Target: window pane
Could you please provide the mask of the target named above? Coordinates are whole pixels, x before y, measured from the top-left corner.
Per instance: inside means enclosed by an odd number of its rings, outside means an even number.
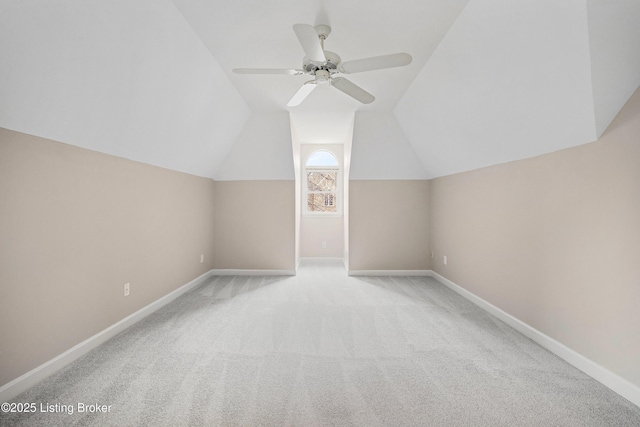
[[[309,157],[306,163],[307,166],[335,166],[335,167],[339,166],[337,158],[332,154],[327,151],[316,151]]]
[[[337,172],[307,172],[307,183],[309,191],[336,191],[336,186]]]
[[[314,193],[312,194],[308,194],[307,207],[307,212],[337,212],[335,200],[335,193]]]

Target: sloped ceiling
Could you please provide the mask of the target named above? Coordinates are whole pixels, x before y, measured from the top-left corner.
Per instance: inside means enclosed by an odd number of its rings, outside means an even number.
[[[196,175],[212,177],[232,146],[250,114],[250,110],[221,68],[170,1],[141,0],[125,1],[20,0],[0,2],[0,126],[26,133]]]
[[[291,127],[288,112],[268,112],[266,113],[254,113],[247,122],[226,159],[219,169],[215,176],[215,180],[222,181],[247,180],[291,180],[295,179],[293,160],[292,162]]]
[[[594,110],[596,130],[599,137],[620,111],[621,107],[636,89],[640,83],[640,1],[626,1],[588,0],[587,4],[592,82],[593,88]]]
[[[279,157],[265,170],[265,178],[291,175],[291,170],[274,170],[292,160],[280,139],[289,137],[283,116],[290,112],[297,133],[306,139],[330,142],[344,138],[344,121],[334,117],[355,117],[352,163],[355,171],[372,180],[375,172],[398,179],[439,176],[561,149],[596,140],[640,84],[640,3],[636,0],[520,0],[516,2],[505,0],[322,0],[274,1],[186,0],[86,1],[0,0],[0,126],[196,175],[224,179],[248,176],[243,153],[264,152],[264,147],[280,147],[272,153]],[[232,74],[233,67],[299,68],[303,54],[291,28],[294,23],[329,24],[333,30],[324,47],[347,60],[398,52],[409,52],[415,60],[407,67],[349,75],[349,79],[377,96],[375,102],[364,107],[331,87],[318,88],[299,108],[286,108],[286,102],[308,76],[249,76]],[[401,168],[383,169],[386,159],[405,159],[414,152],[417,159],[402,177]]]
[[[596,140],[612,120],[640,83],[640,1],[607,2],[603,1],[474,0],[469,2],[395,109],[395,114],[431,178],[546,153]]]
[[[361,112],[355,117],[351,155],[350,180],[372,180],[417,179],[426,179],[428,175],[392,112]]]

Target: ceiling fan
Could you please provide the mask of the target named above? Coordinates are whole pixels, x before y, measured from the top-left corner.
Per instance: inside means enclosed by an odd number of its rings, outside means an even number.
[[[304,83],[287,104],[290,107],[299,105],[318,85],[327,83],[362,103],[369,104],[375,100],[374,96],[355,84],[343,77],[336,77],[337,74],[348,74],[404,66],[411,64],[412,56],[406,53],[398,53],[343,62],[336,53],[324,50],[324,43],[331,31],[330,27],[326,25],[313,26],[306,24],[294,24],[293,29],[305,53],[303,60],[302,69],[241,68],[237,68],[232,71],[238,74],[262,74],[275,75],[279,74],[296,75],[308,74],[315,78]]]

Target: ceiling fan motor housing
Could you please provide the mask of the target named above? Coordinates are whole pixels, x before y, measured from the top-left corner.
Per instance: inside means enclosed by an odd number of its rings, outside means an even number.
[[[338,72],[337,67],[341,62],[341,58],[336,53],[324,50],[324,53],[327,60],[323,63],[314,62],[309,59],[306,55],[303,60],[303,70],[310,74],[315,74],[317,70],[324,70],[328,71],[333,74],[333,73]]]

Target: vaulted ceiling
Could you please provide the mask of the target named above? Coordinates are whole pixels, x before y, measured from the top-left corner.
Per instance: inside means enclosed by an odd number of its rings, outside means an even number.
[[[640,84],[640,3],[636,0],[397,0],[259,0],[108,0],[0,0],[0,126],[151,164],[215,179],[285,179],[292,176],[291,129],[302,142],[341,142],[346,131],[353,132],[352,173],[358,179],[430,178],[554,151],[596,140]],[[291,27],[294,23],[327,24],[333,28],[324,46],[347,60],[399,52],[411,53],[413,61],[410,66],[348,75],[349,79],[377,96],[373,104],[363,105],[328,86],[318,88],[297,108],[285,104],[309,76],[275,76],[234,75],[233,67],[299,68],[304,54]]]

